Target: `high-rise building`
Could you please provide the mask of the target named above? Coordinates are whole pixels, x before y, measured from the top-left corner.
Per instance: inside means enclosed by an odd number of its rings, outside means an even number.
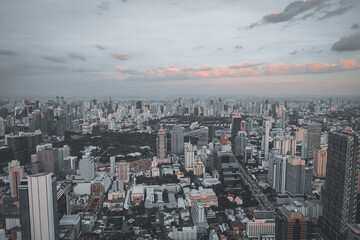
[[[52,146],[50,143],[51,147],[39,148],[37,146],[37,154],[36,152],[37,157],[37,161],[42,163],[43,169],[44,172],[48,172],[48,173],[52,172],[53,173],[57,176],[59,172],[58,153],[58,149],[56,148],[52,148]]]
[[[268,179],[269,185],[277,192],[284,193],[286,190],[286,175],[287,169],[286,171],[287,165],[287,157],[282,156],[277,154],[277,155],[272,156],[269,158]]]
[[[197,176],[202,176],[205,172],[205,166],[203,162],[201,160],[200,156],[197,156],[195,159],[194,165],[193,167],[194,175]]]
[[[116,158],[115,156],[111,156],[110,159],[110,173],[111,177],[115,177],[116,169],[115,170],[116,166]]]
[[[270,127],[270,122],[269,120],[265,120],[264,122],[263,129],[263,142],[264,160],[267,161],[268,161],[269,149],[269,143]]]
[[[6,136],[5,135],[5,122],[3,118],[1,116],[0,119],[0,137]]]
[[[300,212],[292,211],[291,211],[286,208],[282,206],[277,210],[278,214],[276,220],[276,232],[275,230],[277,240],[306,240],[307,238],[307,222]]]
[[[179,125],[175,125],[172,130],[171,133],[171,152],[175,154],[180,154],[184,152],[184,133],[183,128]]]
[[[124,161],[120,161],[120,162],[116,164],[116,178],[122,180],[124,182],[129,182],[130,178],[130,164],[128,162]]]
[[[307,127],[307,150],[305,157],[305,159],[309,159],[313,158],[313,151],[320,148],[321,138],[321,125],[319,124],[309,124]]]
[[[302,136],[301,154],[301,157],[305,159],[307,159],[308,149],[308,133],[307,131],[303,131]]]
[[[11,192],[11,197],[18,197],[18,186],[20,185],[21,179],[25,177],[25,173],[24,168],[23,166],[20,166],[20,162],[16,160],[12,160],[8,165],[9,165],[9,177]]]
[[[244,157],[245,153],[246,143],[246,132],[244,131],[239,131],[235,139],[235,156],[239,156]]]
[[[56,182],[56,178],[53,178],[52,173],[42,173],[28,176],[28,190],[30,225],[31,239],[48,240],[52,240],[59,239],[57,209],[57,199]]]
[[[167,141],[166,134],[162,126],[161,125],[159,132],[158,131],[157,144],[157,158],[160,159],[165,159],[167,156]]]
[[[18,187],[19,205],[20,215],[20,219],[21,231],[22,239],[31,239],[30,217],[29,203],[28,184],[28,180],[26,179],[22,179],[21,183]]]
[[[318,149],[314,150],[313,165],[313,176],[319,178],[325,178],[326,174],[327,155],[327,149],[325,148],[321,148],[323,149]]]
[[[311,182],[312,178],[312,170],[311,168],[306,166],[305,164],[305,160],[302,159],[298,157],[289,157],[287,162],[286,173],[286,191],[290,193],[291,194],[310,194],[312,186]]]
[[[357,201],[357,191],[358,165],[360,158],[359,144],[360,145],[359,135],[353,132],[344,130],[340,132],[330,132],[328,138],[327,161],[325,182],[325,186],[322,194],[323,206],[323,231],[332,239],[336,239],[338,235],[342,237],[346,234],[347,228],[347,224],[351,224],[356,223]]]
[[[189,142],[190,143],[186,143],[184,147],[184,152],[185,166],[185,170],[188,171],[192,171],[194,166],[195,157],[194,152],[193,145]]]
[[[281,113],[281,127],[284,129],[286,125],[286,111],[283,109]]]
[[[208,125],[208,137],[210,142],[212,142],[212,139],[216,137],[215,134],[215,127],[214,125],[210,125],[209,127]]]
[[[89,152],[82,156],[84,157],[79,161],[79,171],[80,175],[84,180],[89,182],[90,181],[94,179],[95,175],[95,166],[94,159],[90,156]]]
[[[240,131],[241,129],[241,123],[242,119],[241,116],[233,116],[232,119],[231,133],[231,137],[232,141],[234,141],[239,130]]]

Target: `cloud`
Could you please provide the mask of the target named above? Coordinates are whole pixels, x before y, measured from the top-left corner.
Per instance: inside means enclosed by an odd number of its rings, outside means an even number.
[[[69,57],[74,60],[79,61],[84,61],[82,62],[86,61],[86,57],[78,53],[69,53]]]
[[[12,51],[8,50],[0,49],[0,55],[12,56],[17,54],[16,53]]]
[[[42,56],[40,57],[46,60],[54,63],[65,63],[66,61],[66,59],[62,57],[46,56]]]
[[[281,12],[275,12],[270,14],[263,17],[263,21],[266,23],[275,23],[288,21],[292,19],[296,16],[304,12],[318,7],[322,5],[324,1],[325,0],[307,0],[303,1],[296,1],[292,2]]]
[[[339,51],[337,52],[344,51],[353,51],[360,50],[360,33],[359,33],[348,36],[342,37],[341,39],[334,43],[331,49],[334,51]]]
[[[352,29],[359,29],[360,27],[358,24],[354,24],[349,28]]]
[[[105,46],[99,45],[95,45],[95,47],[101,50],[105,50],[107,48]]]
[[[115,53],[117,54],[113,54],[112,57],[117,59],[120,60],[127,60],[128,58],[128,54],[122,53]]]
[[[164,81],[185,80],[209,78],[234,78],[260,76],[292,75],[311,74],[316,74],[354,70],[360,69],[360,64],[357,64],[355,59],[341,59],[338,65],[324,62],[318,62],[306,64],[289,64],[282,62],[274,64],[268,63],[253,63],[247,62],[226,66],[213,67],[206,65],[199,68],[194,68],[187,66],[176,67],[172,66],[167,66],[154,69],[150,69],[143,71],[138,71],[124,67],[118,67],[117,70],[123,73],[133,74],[133,73],[137,74],[137,78],[131,78],[128,80],[136,80],[140,75],[142,80]]]

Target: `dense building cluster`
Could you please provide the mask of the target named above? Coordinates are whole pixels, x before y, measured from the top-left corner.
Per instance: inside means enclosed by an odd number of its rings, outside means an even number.
[[[0,239],[30,239],[35,240],[62,239],[66,240],[83,239],[255,239],[279,240],[288,239],[360,239],[360,209],[359,205],[360,181],[359,175],[360,157],[360,98],[272,98],[178,98],[174,99],[146,98],[140,100],[124,99],[81,100],[74,98],[57,97],[53,99],[0,99]]]

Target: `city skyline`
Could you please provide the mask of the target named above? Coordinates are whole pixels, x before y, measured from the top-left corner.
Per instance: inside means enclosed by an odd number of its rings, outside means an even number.
[[[222,95],[286,96],[291,95],[358,95],[360,84],[358,77],[360,70],[360,19],[357,14],[360,9],[359,2],[352,0],[318,0],[294,1],[284,0],[268,3],[261,1],[242,2],[236,1],[154,1],[102,1],[50,2],[38,0],[32,3],[23,3],[3,1],[0,11],[0,31],[4,33],[0,41],[0,94],[4,96],[17,95],[122,95],[127,96]]]

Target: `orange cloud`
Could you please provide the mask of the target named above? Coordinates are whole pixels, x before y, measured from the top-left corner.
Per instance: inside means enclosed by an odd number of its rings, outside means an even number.
[[[208,65],[204,65],[198,68],[194,68],[187,66],[176,67],[172,66],[167,66],[156,69],[150,69],[143,71],[139,71],[131,70],[125,67],[118,67],[117,70],[131,74],[131,73],[142,74],[146,78],[154,79],[175,80],[197,79],[208,78],[225,78],[248,77],[259,76],[282,75],[314,74],[316,74],[331,72],[353,70],[360,69],[360,64],[357,64],[355,59],[351,59],[347,60],[341,59],[339,65],[322,62],[318,62],[306,64],[289,64],[282,62],[274,64],[244,62],[242,63],[226,66],[213,67]]]
[[[360,63],[358,66],[355,59],[346,59],[348,60],[341,59],[340,61],[340,65],[342,69],[357,69],[355,68],[359,69],[360,67]]]
[[[127,60],[128,58],[128,54],[122,53],[115,53],[117,54],[113,54],[112,57],[120,60]]]

